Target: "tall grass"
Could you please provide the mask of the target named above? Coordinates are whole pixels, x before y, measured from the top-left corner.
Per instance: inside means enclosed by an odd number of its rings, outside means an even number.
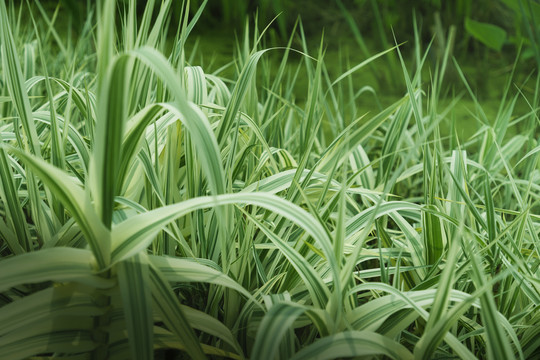
[[[538,128],[539,83],[535,76],[533,97],[515,90],[510,76],[495,119],[488,119],[458,64],[450,59],[451,32],[445,55],[428,80],[421,75],[429,48],[422,50],[417,36],[414,67],[405,64],[399,47],[391,49],[407,90],[403,97],[379,112],[364,114],[356,104],[359,96],[373,96],[351,81],[352,74],[376,63],[386,52],[375,55],[332,79],[324,62],[324,41],[312,54],[300,23],[284,48],[261,48],[262,33],[256,27],[239,42],[235,76],[226,79],[187,62],[186,41],[206,3],[190,17],[184,6],[178,29],[169,20],[176,1],[149,2],[141,18],[136,15],[136,1],[103,0],[88,18],[76,46],[58,36],[45,11],[32,12],[32,24],[22,19],[26,4],[19,10],[0,1],[1,86],[0,209],[0,346],[2,358],[54,357],[85,358],[179,358],[324,359],[363,357],[403,359],[459,358],[524,359],[540,355],[539,209]],[[442,108],[446,68],[454,65],[475,104],[469,119],[455,119],[454,112],[459,96]],[[457,127],[463,121],[477,122],[477,132],[466,139],[441,129]],[[309,78],[307,101],[296,103],[294,88],[299,75]],[[283,62],[268,69],[267,53],[280,52]],[[290,67],[287,60],[293,51],[303,58],[299,67]],[[529,112],[515,114],[516,101],[527,101]],[[507,128],[518,127],[527,129],[514,135]]]

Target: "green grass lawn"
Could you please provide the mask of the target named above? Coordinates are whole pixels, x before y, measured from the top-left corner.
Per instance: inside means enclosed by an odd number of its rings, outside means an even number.
[[[434,60],[421,40],[363,55],[350,44],[305,36],[301,22],[284,41],[251,25],[234,41],[229,33],[200,36],[194,30],[200,11],[171,22],[173,1],[165,1],[137,12],[136,0],[100,2],[75,36],[55,29],[56,15],[35,5],[32,12],[0,0],[0,358],[5,359],[47,358],[92,359],[426,359],[534,359],[540,357],[540,215],[539,122],[540,78],[520,61],[492,72],[455,61],[450,46],[442,47],[442,58]]]

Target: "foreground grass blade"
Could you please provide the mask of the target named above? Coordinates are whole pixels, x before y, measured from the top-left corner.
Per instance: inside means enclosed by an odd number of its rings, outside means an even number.
[[[479,297],[482,305],[481,310],[481,314],[487,336],[488,349],[488,357],[495,359],[505,359],[514,358],[514,353],[511,347],[508,337],[499,320],[497,315],[498,313],[495,302],[491,291],[486,291]],[[480,261],[477,254],[473,250],[471,253],[471,260],[473,279],[477,287],[481,287],[486,282],[484,273],[480,265]]]
[[[89,186],[92,192],[96,211],[106,228],[110,229],[112,221],[112,216],[114,205],[114,198],[118,192],[119,183],[117,183],[121,151],[122,140],[127,113],[127,107],[129,56],[118,56],[111,61],[101,79],[98,95],[98,108],[94,150],[89,172],[90,176]]]
[[[38,291],[33,294],[4,306],[0,310],[0,320],[2,324],[2,329],[0,329],[0,337],[20,329],[26,329],[31,328],[43,321],[49,318],[62,316],[66,317],[70,316],[82,318],[103,315],[106,311],[106,309],[99,307],[92,298],[91,294],[84,291],[90,288],[74,282],[67,284],[56,284],[57,286]]]
[[[245,289],[231,278],[221,272],[203,264],[197,262],[197,259],[185,259],[157,256],[149,256],[150,261],[155,268],[159,270],[162,276],[170,282],[204,282],[227,287],[235,290],[247,297],[253,300],[252,295]]]
[[[195,210],[229,204],[250,204],[257,205],[277,213],[291,220],[300,226],[318,242],[329,262],[334,258],[331,242],[322,226],[307,212],[299,207],[278,197],[263,193],[252,193],[244,194],[239,193],[207,197],[203,197],[192,199],[173,205],[163,207],[141,214],[132,217],[116,226],[113,230],[113,236],[112,257],[114,262],[118,261],[147,247],[157,233],[170,222]]]
[[[211,316],[205,313],[186,306],[181,306],[183,312],[188,322],[194,329],[205,332],[220,339],[221,339],[229,345],[233,347],[237,354],[242,355],[242,347],[239,345],[231,331],[223,324]],[[244,356],[239,356],[233,353],[231,353],[241,358]]]
[[[88,193],[83,190],[75,179],[69,175],[40,159],[17,149],[10,148],[10,151],[17,155],[21,160],[25,162],[48,187],[70,212],[80,227],[84,234],[100,268],[104,268],[108,265],[109,261],[110,234],[101,222],[89,200]]]
[[[149,283],[149,268],[146,257],[138,254],[130,258],[123,261],[118,264],[118,280],[122,297],[123,307],[127,325],[128,337],[133,358],[142,359],[153,359],[153,328],[152,307]]]
[[[450,322],[443,315],[448,312],[447,308],[449,303],[454,280],[454,274],[460,245],[459,236],[462,234],[458,234],[454,239],[448,255],[446,264],[441,277],[434,301],[426,326],[426,331],[417,343],[414,351],[415,357],[422,359],[428,359],[433,357],[433,354],[442,338],[434,336],[437,332],[431,331],[437,323],[443,321],[446,323]]]
[[[38,283],[48,281],[65,282],[72,281],[84,283],[99,288],[108,288],[114,285],[114,281],[106,279],[94,274],[94,270],[92,267],[93,258],[92,253],[86,250],[67,248],[53,248],[26,254],[0,261],[0,291],[5,291],[14,286],[31,283]]]
[[[0,345],[2,348],[2,356],[6,359],[26,359],[32,356],[45,353],[54,353],[61,352],[66,353],[89,352],[95,349],[96,345],[94,341],[92,332],[88,329],[80,330],[75,326],[64,327],[63,331],[51,331],[47,328],[42,328],[42,333],[30,335],[25,332],[22,334],[14,334],[9,337],[4,337],[0,339]],[[17,339],[12,338],[18,335]],[[63,320],[67,323],[68,319]]]
[[[272,306],[261,322],[259,330],[256,337],[251,356],[253,359],[270,360],[274,359],[278,352],[279,346],[283,336],[299,315],[300,315],[306,311],[304,308],[295,304],[283,303],[279,303]]]

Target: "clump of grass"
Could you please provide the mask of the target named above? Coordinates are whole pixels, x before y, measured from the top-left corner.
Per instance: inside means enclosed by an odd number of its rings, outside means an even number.
[[[387,53],[377,54],[332,79],[324,62],[324,42],[311,54],[300,23],[283,49],[261,48],[258,27],[239,42],[235,76],[224,78],[186,62],[185,41],[206,3],[190,18],[185,8],[170,49],[167,42],[173,1],[148,4],[139,21],[134,0],[118,6],[114,0],[101,1],[75,46],[63,44],[55,34],[53,21],[47,18],[16,26],[17,13],[0,2],[1,75],[0,220],[0,347],[5,358],[49,357],[152,358],[167,350],[192,358],[329,359],[346,357],[435,358],[533,358],[539,354],[540,317],[538,184],[538,79],[528,113],[513,115],[520,91],[513,94],[510,77],[496,119],[488,119],[471,89],[478,131],[463,142],[455,133],[440,131],[457,125],[453,112],[458,96],[444,109],[439,105],[447,66],[455,66],[466,86],[466,75],[449,58],[449,49],[428,80],[421,77],[426,58],[417,41],[414,68],[406,67],[399,47],[394,49],[407,91],[398,101],[374,114],[363,114],[356,105],[359,97],[369,95],[349,77]],[[304,104],[297,104],[293,90],[299,75],[309,78],[309,94]],[[284,54],[279,67],[268,69],[263,59],[270,50]],[[292,69],[286,64],[291,51],[300,52],[304,63]],[[60,65],[49,59],[51,47],[61,46]],[[525,124],[527,131],[508,136],[506,128]],[[259,66],[266,70],[262,79],[255,76]],[[299,39],[301,47],[292,49],[293,39]]]

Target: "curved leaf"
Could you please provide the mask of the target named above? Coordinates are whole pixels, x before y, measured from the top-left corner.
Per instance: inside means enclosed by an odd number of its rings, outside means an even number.
[[[335,359],[343,357],[350,357],[384,355],[397,360],[410,360],[414,359],[413,355],[404,346],[389,338],[374,332],[368,331],[345,331],[340,333],[328,336],[317,340],[302,349],[291,358],[291,360],[318,360]]]
[[[37,283],[47,281],[65,282],[72,281],[83,283],[99,288],[109,288],[115,285],[115,281],[103,278],[94,274],[93,264],[94,258],[91,252],[87,250],[60,247],[56,248],[46,249],[13,257],[0,261],[0,291],[4,291],[14,286],[31,283]]]
[[[27,153],[9,146],[8,150],[16,155],[31,168],[34,172],[72,214],[85,236],[100,268],[105,268],[109,262],[110,234],[99,219],[91,203],[87,192],[82,189],[79,182],[67,173],[40,159]]]
[[[473,20],[469,18],[465,18],[465,28],[472,36],[485,45],[490,48],[497,51],[501,51],[502,47],[506,40],[507,34],[505,30],[495,25],[488,23],[484,23]]]
[[[269,311],[265,315],[259,327],[251,355],[252,359],[269,360],[274,360],[279,348],[280,343],[282,338],[285,333],[294,322],[296,318],[306,311],[304,307],[293,303],[283,302],[282,303],[274,304]]]
[[[259,206],[274,212],[294,222],[301,227],[318,242],[327,258],[331,263],[333,258],[333,249],[331,241],[327,236],[325,230],[317,220],[304,210],[294,204],[275,196],[263,193],[239,193],[235,194],[227,194],[210,197],[201,197],[192,199],[176,204],[163,207],[141,214],[136,215],[117,225],[113,230],[112,258],[116,262],[146,248],[161,229],[170,222],[195,210],[231,204],[251,204]]]

